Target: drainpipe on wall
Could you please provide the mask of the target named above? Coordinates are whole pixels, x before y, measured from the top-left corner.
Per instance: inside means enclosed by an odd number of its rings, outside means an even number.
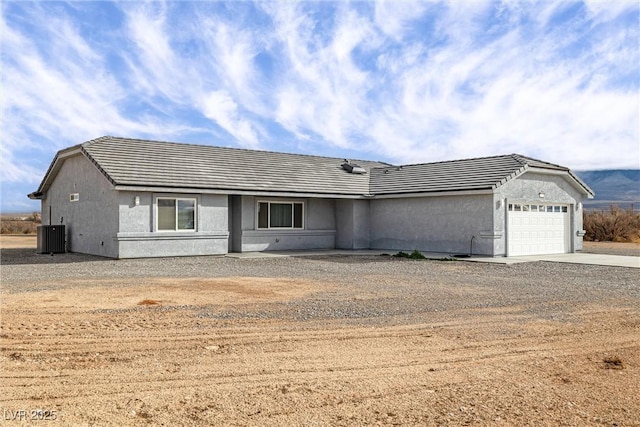
[[[476,237],[477,236],[473,235],[470,242],[470,247],[469,256],[471,257],[473,253],[473,242]]]

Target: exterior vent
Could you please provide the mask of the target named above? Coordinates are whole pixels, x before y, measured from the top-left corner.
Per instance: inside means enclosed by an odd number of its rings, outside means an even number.
[[[37,253],[41,254],[56,253],[65,253],[65,225],[44,225],[37,227]]]
[[[365,174],[366,170],[358,165],[356,164],[352,164],[347,162],[342,164],[342,168],[350,173],[355,174]]]

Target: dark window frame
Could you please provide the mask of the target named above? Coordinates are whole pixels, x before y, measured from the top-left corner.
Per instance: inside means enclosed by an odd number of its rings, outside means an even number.
[[[256,206],[256,229],[261,230],[305,230],[305,214],[306,204],[304,201],[286,200],[258,200]]]

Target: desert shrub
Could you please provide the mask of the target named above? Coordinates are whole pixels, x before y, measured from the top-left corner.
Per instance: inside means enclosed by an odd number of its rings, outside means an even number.
[[[36,234],[36,229],[39,224],[33,221],[21,220],[2,220],[0,224],[0,234]]]
[[[42,222],[41,219],[41,214],[38,212],[33,212],[27,219],[27,221],[31,221],[36,223],[39,224]]]
[[[630,209],[624,210],[616,206],[611,206],[609,210],[589,211],[585,211],[583,215],[583,226],[586,232],[584,240],[591,241],[636,242],[640,239],[640,215]]]
[[[33,212],[32,214],[26,217],[22,216],[15,216],[3,215],[0,224],[0,234],[35,234],[36,232],[37,226],[41,224],[41,214],[38,212]]]
[[[403,251],[399,251],[398,253],[392,255],[393,257],[400,258],[408,258],[409,256],[409,254]]]
[[[417,249],[413,251],[409,256],[410,259],[426,259],[426,257],[420,252]]]
[[[393,257],[403,258],[414,259],[426,259],[426,257],[420,252],[416,249],[411,254],[401,251],[393,255]]]

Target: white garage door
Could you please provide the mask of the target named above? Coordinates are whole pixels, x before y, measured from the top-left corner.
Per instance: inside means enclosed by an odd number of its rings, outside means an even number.
[[[570,218],[569,205],[537,204],[523,204],[509,203],[508,208],[508,256],[544,254],[566,253],[571,251]]]

